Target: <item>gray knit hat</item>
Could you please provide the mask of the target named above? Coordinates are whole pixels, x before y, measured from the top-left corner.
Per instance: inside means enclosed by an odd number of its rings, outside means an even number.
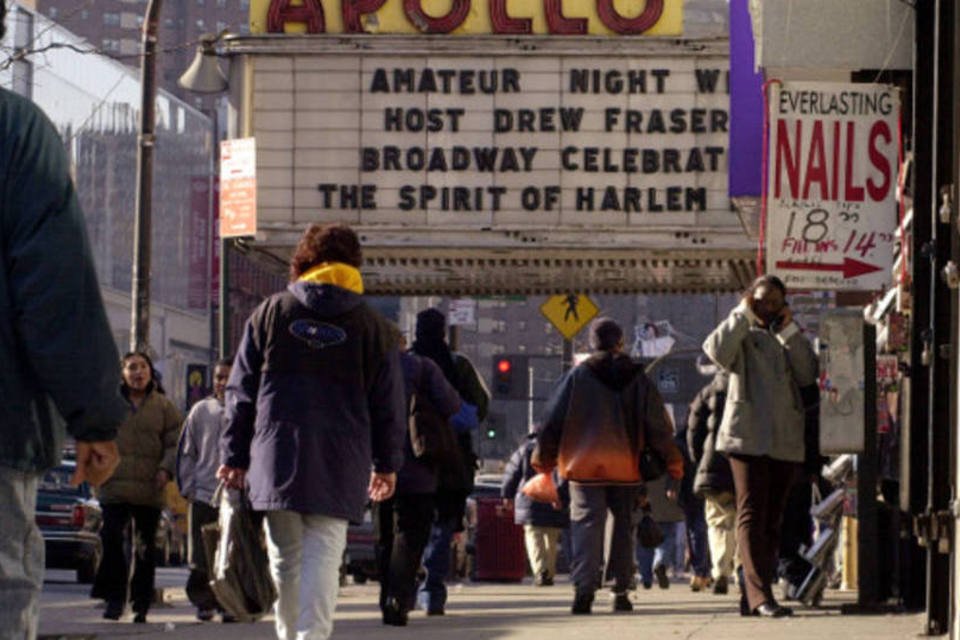
[[[619,324],[611,318],[607,317],[601,317],[594,320],[590,326],[590,344],[593,349],[599,351],[612,351],[620,344],[623,338],[623,331]]]

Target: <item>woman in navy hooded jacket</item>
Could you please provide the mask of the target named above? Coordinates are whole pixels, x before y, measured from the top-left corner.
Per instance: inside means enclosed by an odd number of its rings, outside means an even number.
[[[357,235],[343,225],[312,225],[303,235],[290,263],[291,285],[261,303],[248,320],[227,386],[225,424],[221,439],[222,467],[217,474],[233,487],[248,485],[253,509],[265,511],[271,574],[277,585],[276,628],[280,640],[329,638],[348,523],[362,521],[368,494],[375,502],[391,497],[403,458],[403,439],[406,428],[403,380],[396,343],[390,324],[362,301],[361,252]]]
[[[563,530],[569,526],[569,491],[567,483],[561,480],[555,469],[552,474],[560,496],[560,504],[554,505],[534,501],[521,491],[523,485],[538,472],[531,466],[531,455],[537,443],[537,432],[532,432],[512,455],[505,468],[501,490],[502,500],[513,502],[515,523],[524,527],[525,545],[527,556],[534,574],[534,581],[537,586],[552,586],[556,575],[560,536]]]

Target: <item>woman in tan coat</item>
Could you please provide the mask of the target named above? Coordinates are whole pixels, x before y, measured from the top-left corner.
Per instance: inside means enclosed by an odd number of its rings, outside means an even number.
[[[123,357],[121,391],[128,403],[128,416],[119,429],[116,442],[120,453],[120,463],[112,478],[101,487],[98,494],[103,510],[103,524],[100,534],[103,547],[103,555],[93,590],[93,596],[107,601],[104,618],[116,620],[121,617],[128,597],[128,582],[135,623],[144,623],[154,591],[155,553],[155,537],[161,510],[164,504],[163,489],[173,476],[181,417],[171,401],[165,396],[149,357],[141,353],[128,353]],[[125,552],[128,548],[134,564],[133,579],[128,581],[130,562]]]

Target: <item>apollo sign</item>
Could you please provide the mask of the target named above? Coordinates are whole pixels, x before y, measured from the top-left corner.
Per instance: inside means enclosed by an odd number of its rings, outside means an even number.
[[[404,33],[469,35],[474,34],[523,35],[540,34],[569,35],[682,35],[682,0],[646,0],[638,11],[624,11],[622,3],[611,0],[541,0],[537,2],[522,2],[518,0],[255,0],[251,5],[251,31],[271,33]]]

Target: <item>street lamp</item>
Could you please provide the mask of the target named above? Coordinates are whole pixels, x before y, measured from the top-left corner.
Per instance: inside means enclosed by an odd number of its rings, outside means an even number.
[[[148,0],[142,34],[143,55],[141,63],[141,115],[137,162],[137,194],[134,224],[134,237],[130,347],[131,351],[147,352],[149,347],[150,315],[150,286],[152,225],[153,153],[155,142],[155,108],[157,87],[156,78],[156,52],[158,37],[158,16],[163,0]]]
[[[201,38],[195,57],[191,64],[178,80],[178,84],[188,91],[204,94],[220,93],[227,90],[228,83],[218,64],[217,57],[216,44],[225,33],[222,32],[216,36],[207,35]],[[218,302],[218,350],[220,358],[228,357],[229,343],[227,339],[228,327],[228,317],[226,312],[228,304],[227,286],[228,272],[228,255],[229,243],[221,237],[220,244]],[[213,172],[214,176],[218,167],[219,131],[217,108],[213,109],[213,124],[214,132],[213,141],[214,149]]]

